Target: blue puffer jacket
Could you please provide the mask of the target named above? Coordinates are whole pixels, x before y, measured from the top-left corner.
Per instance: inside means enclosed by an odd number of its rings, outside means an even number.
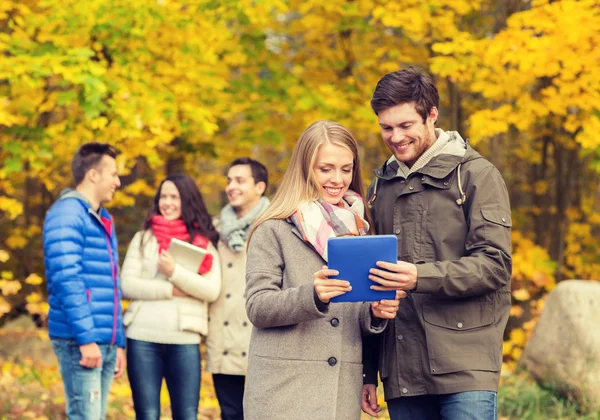
[[[100,344],[116,344],[121,347],[125,347],[125,339],[122,318],[117,239],[111,216],[103,207],[98,214],[94,211],[86,197],[73,190],[67,189],[62,192],[58,200],[46,214],[43,231],[44,257],[49,296],[50,311],[48,321],[50,338],[72,338],[80,345],[94,342]]]

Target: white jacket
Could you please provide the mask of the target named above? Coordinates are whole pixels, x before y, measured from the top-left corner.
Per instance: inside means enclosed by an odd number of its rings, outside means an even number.
[[[158,243],[151,231],[136,233],[130,244],[122,267],[121,278],[123,297],[132,300],[123,318],[127,337],[137,340],[169,344],[195,344],[200,342],[200,335],[208,334],[208,303],[217,300],[221,287],[221,268],[218,253],[210,242],[207,250],[214,258],[212,268],[208,273],[201,275],[188,270],[177,264],[171,277],[167,279],[162,273],[157,275],[158,253]],[[176,297],[172,296],[173,286],[177,287],[192,297]],[[140,249],[142,238],[144,243],[143,254]]]

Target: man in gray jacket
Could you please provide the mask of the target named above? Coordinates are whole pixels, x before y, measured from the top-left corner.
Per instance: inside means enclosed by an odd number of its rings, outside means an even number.
[[[510,308],[511,249],[510,242],[511,215],[507,190],[499,171],[488,161],[470,147],[457,132],[445,132],[435,127],[438,118],[439,96],[432,77],[413,67],[385,75],[378,83],[371,101],[372,108],[377,116],[383,139],[393,154],[376,173],[368,194],[376,231],[380,234],[395,234],[398,239],[398,264],[379,262],[369,277],[381,285],[373,288],[403,290],[408,293],[395,319],[381,336],[365,343],[362,406],[366,413],[376,416],[379,411],[375,391],[379,370],[391,419],[489,420],[497,418],[497,396],[502,358],[502,340]]]

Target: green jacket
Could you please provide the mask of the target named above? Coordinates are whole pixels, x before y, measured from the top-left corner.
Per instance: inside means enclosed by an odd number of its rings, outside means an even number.
[[[503,334],[510,312],[511,244],[511,215],[507,189],[499,171],[488,161],[475,151],[456,133],[449,133],[453,141],[465,149],[462,154],[440,154],[434,157],[421,169],[405,178],[398,176],[396,163],[385,164],[375,172],[376,178],[368,190],[376,234],[395,234],[398,238],[398,259],[416,264],[418,272],[417,286],[402,302],[394,322],[389,322],[384,334],[364,343],[364,383],[376,383],[378,369],[383,382],[386,400],[404,396],[451,393],[475,390],[497,391],[501,367]]]

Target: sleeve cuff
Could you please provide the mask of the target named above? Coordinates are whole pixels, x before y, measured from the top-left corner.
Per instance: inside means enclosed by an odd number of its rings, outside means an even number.
[[[372,310],[372,308],[369,304],[369,312],[371,320],[370,323],[370,332],[374,334],[377,334],[383,332],[387,326],[388,322],[388,320],[387,319],[379,318],[375,316]]]
[[[313,287],[313,296],[315,305],[318,311],[324,314],[328,312],[329,308],[329,304],[326,304],[322,302],[319,298],[315,289]]]
[[[440,280],[438,275],[438,271],[433,263],[425,263],[421,264],[417,264],[417,282],[416,287],[414,290],[415,293],[428,293],[432,294],[439,290],[439,284]]]

